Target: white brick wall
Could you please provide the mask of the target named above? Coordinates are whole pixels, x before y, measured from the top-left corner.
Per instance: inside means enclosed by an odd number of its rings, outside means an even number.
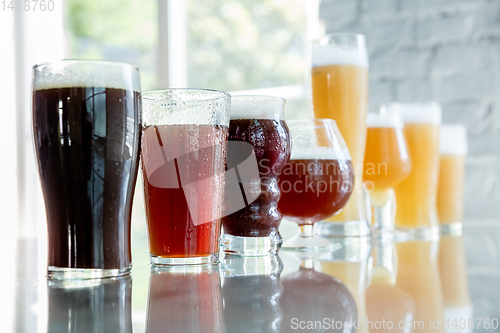
[[[357,32],[366,35],[370,59],[370,106],[373,110],[382,103],[397,101],[402,102],[417,102],[435,100],[443,106],[443,122],[460,122],[467,126],[469,133],[469,157],[467,163],[465,199],[465,239],[471,286],[476,316],[500,317],[500,107],[500,0],[323,0],[320,7],[320,17],[325,26],[326,32]]]

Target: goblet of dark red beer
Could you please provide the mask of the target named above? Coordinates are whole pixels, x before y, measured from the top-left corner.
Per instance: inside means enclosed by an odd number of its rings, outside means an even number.
[[[130,273],[131,263],[130,230],[132,203],[139,162],[141,100],[139,70],[128,64],[94,61],[63,61],[34,66],[33,72],[33,124],[34,142],[39,174],[44,197],[48,228],[48,276],[54,278],[97,278],[117,276]]]
[[[277,252],[281,243],[281,237],[278,230],[282,217],[278,209],[278,203],[280,195],[278,184],[278,177],[290,154],[290,141],[289,132],[283,115],[284,99],[267,96],[233,96],[231,102],[231,118],[229,130],[228,154],[227,167],[228,177],[225,188],[225,212],[222,221],[224,228],[224,235],[222,241],[223,250],[227,253],[245,255],[263,255]]]
[[[349,153],[342,137],[334,121],[329,119],[308,119],[287,121],[292,139],[292,153],[289,161],[284,167],[279,178],[281,197],[279,204],[279,209],[283,215],[297,222],[299,226],[299,234],[283,244],[285,248],[300,250],[315,250],[331,248],[332,244],[326,240],[315,236],[312,230],[313,223],[327,218],[339,212],[345,205],[349,198],[352,191],[354,179],[354,173]]]

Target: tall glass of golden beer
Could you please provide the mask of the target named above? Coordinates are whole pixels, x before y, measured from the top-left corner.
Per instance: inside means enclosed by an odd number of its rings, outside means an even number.
[[[465,126],[458,124],[447,124],[441,126],[440,137],[440,164],[437,203],[438,216],[442,233],[449,234],[455,230],[459,230],[462,226],[463,218],[465,163],[467,152],[467,134]]]
[[[367,119],[367,140],[364,163],[364,174],[363,179],[365,183],[365,188],[368,190],[373,213],[373,219],[374,233],[381,237],[390,236],[394,228],[393,213],[395,202],[393,187],[409,176],[411,169],[411,160],[409,155],[404,132],[404,124],[398,112],[394,110],[390,111],[386,107],[382,107],[378,113],[369,113]]]
[[[395,222],[395,227],[415,238],[429,238],[439,233],[436,202],[439,168],[439,133],[441,121],[441,107],[436,103],[429,103],[425,104],[392,104],[388,105],[388,110],[397,110],[401,115],[405,124],[404,132],[406,136],[410,157],[412,161],[412,168],[410,176],[395,186],[395,190],[397,206]]]
[[[355,172],[356,185],[349,201],[341,213],[317,224],[317,234],[324,236],[364,236],[370,234],[370,227],[368,223],[362,182],[363,170],[363,162],[366,140],[366,119],[368,99],[368,60],[364,35],[341,33],[327,35],[312,41],[312,96],[315,118],[329,118],[336,121],[350,151]]]

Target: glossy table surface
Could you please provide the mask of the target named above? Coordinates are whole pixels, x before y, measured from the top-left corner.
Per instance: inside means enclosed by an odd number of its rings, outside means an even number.
[[[335,251],[307,255],[283,250],[276,257],[223,257],[219,266],[166,269],[150,267],[146,260],[135,261],[131,276],[113,279],[77,281],[51,281],[45,277],[45,260],[35,239],[17,241],[17,251],[13,251],[14,260],[7,260],[3,282],[2,311],[2,332],[295,332],[299,331],[314,332],[344,331],[349,332],[499,332],[500,309],[480,313],[473,307],[475,296],[468,281],[463,235],[456,235],[428,241],[382,242],[364,238],[336,239],[338,246]],[[490,293],[499,295],[500,281]],[[481,323],[475,319],[471,322],[468,318],[483,318]]]

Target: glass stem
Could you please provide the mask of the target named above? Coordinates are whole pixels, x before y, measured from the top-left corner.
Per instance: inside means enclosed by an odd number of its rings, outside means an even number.
[[[302,260],[300,268],[303,269],[314,269],[314,259],[310,258],[304,258]]]
[[[394,192],[393,190],[390,190],[387,200],[382,206],[373,206],[373,224],[375,229],[387,231],[393,231],[394,227],[393,214],[393,207],[395,203]]]
[[[313,229],[313,225],[311,224],[302,224],[304,225],[299,225],[299,236],[302,237],[312,237],[314,236]]]

